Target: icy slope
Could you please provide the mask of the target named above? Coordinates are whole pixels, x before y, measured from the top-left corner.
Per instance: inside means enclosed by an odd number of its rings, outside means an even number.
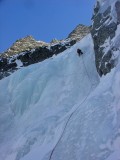
[[[112,72],[101,78],[101,80],[99,84],[96,88],[90,95],[85,102],[80,107],[77,111],[72,117],[68,124],[63,136],[62,137],[59,143],[55,149],[51,159],[54,160],[74,160],[72,159],[79,160],[119,160],[120,158],[120,62],[115,69],[112,69]],[[47,156],[45,160],[49,159]]]
[[[62,132],[67,119],[68,119],[70,114],[77,108],[79,104],[83,102],[94,87],[91,83],[95,85],[97,84],[98,79],[96,71],[94,64],[94,56],[92,40],[90,35],[89,35],[79,43],[69,49],[61,54],[57,56],[40,63],[29,66],[18,71],[9,77],[4,79],[0,81],[0,88],[2,92],[0,92],[0,146],[0,160],[17,160],[26,158],[33,155],[32,160],[37,155],[36,159],[42,159],[46,153],[50,153],[52,149],[58,140]],[[76,51],[78,47],[82,48],[84,53],[83,57],[78,57]]]
[[[66,51],[57,56],[56,56],[41,63],[35,64],[25,68],[23,68],[10,76],[0,81],[0,88],[2,92],[0,92],[0,160],[118,160],[120,156],[120,122],[120,91],[119,93],[120,85],[120,64],[118,64],[116,68],[112,69],[112,72],[101,78],[100,82],[96,71],[94,59],[93,43],[90,35]],[[76,48],[81,48],[84,53],[80,58],[76,53]]]

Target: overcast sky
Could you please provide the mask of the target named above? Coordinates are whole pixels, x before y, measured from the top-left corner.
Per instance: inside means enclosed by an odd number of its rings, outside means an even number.
[[[94,7],[95,0],[0,0],[0,52],[2,52],[11,46],[13,42],[14,42],[18,39],[24,37],[28,35],[32,35],[35,39],[40,40],[46,41],[47,42],[52,41],[50,40],[54,38],[61,39],[66,38],[71,31],[79,24],[91,25],[91,18],[93,11],[93,5]]]

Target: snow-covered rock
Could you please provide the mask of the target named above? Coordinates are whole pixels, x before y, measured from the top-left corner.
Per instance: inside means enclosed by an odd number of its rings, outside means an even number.
[[[118,53],[119,51],[120,53],[120,1],[118,0],[97,0],[96,7],[95,5],[93,19],[92,36],[94,41],[94,45],[96,62],[97,72],[98,70],[99,75],[104,75],[112,70],[110,69],[112,68],[116,65],[116,61]]]

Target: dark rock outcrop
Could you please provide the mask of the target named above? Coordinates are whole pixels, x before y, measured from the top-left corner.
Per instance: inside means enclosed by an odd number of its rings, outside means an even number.
[[[120,1],[117,1],[115,4],[117,16],[117,23],[120,24]]]
[[[96,64],[97,70],[100,76],[104,75],[110,72],[113,67],[115,66],[115,62],[116,58],[112,58],[114,57],[114,49],[119,50],[120,44],[119,46],[117,42],[118,40],[118,35],[116,35],[116,30],[117,32],[118,25],[120,22],[120,1],[116,1],[112,3],[112,4],[108,2],[111,0],[107,0],[106,2],[101,1],[97,1],[97,3],[94,10],[93,20],[93,24],[91,32],[93,38],[94,44],[95,54]],[[116,15],[116,16],[114,15],[115,13]],[[117,16],[117,20],[116,18]],[[119,36],[120,38],[120,35]]]

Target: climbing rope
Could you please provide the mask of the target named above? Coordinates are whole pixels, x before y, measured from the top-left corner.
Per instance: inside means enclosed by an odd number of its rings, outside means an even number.
[[[83,63],[85,70],[85,71],[87,75],[91,85],[90,89],[87,95],[84,99],[76,108],[73,112],[72,112],[67,120],[67,122],[66,122],[61,135],[58,141],[51,152],[49,159],[50,160],[52,159],[53,154],[55,150],[62,138],[64,134],[68,124],[70,120],[73,115],[79,108],[87,99],[91,92],[92,88],[93,85],[89,75],[86,67],[84,62],[83,55],[82,56],[81,54]]]

